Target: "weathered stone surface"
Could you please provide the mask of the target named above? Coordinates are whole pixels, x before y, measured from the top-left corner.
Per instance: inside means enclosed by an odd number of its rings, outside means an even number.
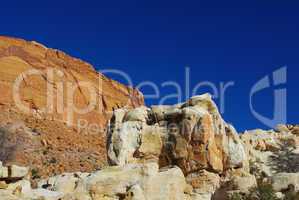
[[[231,182],[233,190],[237,190],[241,192],[242,193],[248,193],[250,189],[251,189],[257,186],[257,182],[255,176],[248,173],[244,173],[238,176],[238,175],[233,176]]]
[[[220,188],[220,178],[218,174],[211,173],[206,171],[207,170],[202,170],[202,171],[195,173],[193,173],[189,174],[186,178],[187,183],[190,184],[193,188],[195,193],[203,195],[210,196],[219,188]]]
[[[241,137],[243,141],[249,148],[253,148],[260,151],[268,151],[275,150],[279,149],[278,142],[278,134],[273,131],[266,131],[258,129],[257,130],[247,131],[243,134],[242,133]]]
[[[8,168],[3,166],[2,162],[0,160],[0,178],[7,178],[8,176]]]
[[[121,165],[138,162],[155,158],[159,158],[160,167],[171,165],[175,164],[181,168],[186,175],[190,172],[205,169],[212,172],[222,172],[227,169],[234,168],[241,168],[246,166],[247,156],[242,142],[233,127],[225,123],[221,117],[215,104],[212,100],[210,95],[206,94],[193,97],[185,103],[172,106],[152,106],[150,110],[144,107],[138,109],[134,109],[130,111],[122,109],[116,111],[110,122],[111,129],[108,132],[108,157],[112,164]]]
[[[0,127],[6,129],[3,134],[0,130],[0,144],[4,143],[4,147],[0,149],[0,158],[5,164],[32,165],[38,168],[39,176],[46,176],[71,171],[92,171],[106,164],[106,141],[103,133],[107,122],[110,118],[113,110],[123,107],[133,108],[143,105],[143,98],[140,92],[110,79],[100,73],[96,72],[90,64],[68,55],[58,50],[48,48],[35,42],[29,42],[24,40],[0,36]],[[95,94],[96,106],[84,115],[73,111],[74,106],[79,109],[86,108],[92,101],[91,94]],[[28,113],[16,106],[13,94],[20,94],[20,102],[32,110]],[[20,92],[13,93],[13,87],[18,77],[21,82]],[[41,72],[33,75],[21,74],[29,71],[34,72]],[[48,163],[52,167],[43,167]],[[88,82],[90,90],[85,86]],[[75,91],[72,96],[72,87]],[[22,121],[23,125],[18,121]]]
[[[126,121],[137,121],[146,122],[148,119],[148,111],[149,109],[144,106],[142,106],[137,108],[136,108],[127,112],[126,115],[125,115],[123,120]]]
[[[299,191],[299,173],[279,173],[275,175],[271,178],[271,179],[274,191],[280,192],[284,190],[286,190],[291,186],[293,186],[295,190],[295,191]]]
[[[81,195],[80,200],[87,199],[118,199],[123,198],[129,200],[140,200],[144,199],[159,200],[182,200],[187,198],[184,192],[187,185],[183,174],[179,168],[170,168],[159,171],[157,163],[149,163],[145,164],[129,164],[122,167],[116,166],[107,168],[89,175],[78,178],[74,178],[75,176],[70,174],[63,176],[58,176],[40,184],[41,188],[47,185],[51,185],[50,189],[53,191],[60,192],[69,197],[77,197]]]
[[[0,179],[19,179],[23,178],[29,174],[29,168],[27,167],[23,167],[15,165],[7,166],[3,166],[1,160],[0,162]]]
[[[22,178],[26,176],[26,174],[27,176],[29,172],[29,168],[27,167],[22,167],[15,165],[11,165],[13,166],[9,166],[9,170],[11,174],[10,175],[11,178]]]
[[[7,185],[7,187],[0,189],[0,195],[7,197],[7,199],[30,200],[42,199],[49,200],[98,200],[111,199],[118,200],[122,199],[131,200],[186,200],[190,197],[185,193],[187,186],[184,176],[180,168],[176,167],[159,170],[158,164],[153,162],[154,163],[138,164],[128,164],[122,167],[118,166],[108,167],[102,170],[90,174],[86,173],[67,173],[52,177],[46,180],[41,180],[38,184],[38,189],[32,189],[29,180],[21,180]]]

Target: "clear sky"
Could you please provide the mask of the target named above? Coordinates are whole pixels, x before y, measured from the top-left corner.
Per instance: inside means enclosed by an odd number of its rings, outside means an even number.
[[[144,81],[151,81],[158,85],[162,98],[177,91],[174,87],[161,85],[167,81],[175,81],[180,85],[185,94],[185,67],[189,66],[191,79],[190,90],[194,88],[199,82],[208,81],[214,84],[218,91],[220,82],[227,83],[232,80],[235,84],[227,89],[225,97],[225,111],[223,115],[226,121],[233,123],[239,131],[255,128],[268,128],[255,117],[250,110],[249,101],[250,90],[255,83],[265,76],[282,67],[287,65],[287,84],[278,87],[287,89],[287,119],[289,123],[298,123],[298,106],[299,38],[299,1],[254,0],[248,1],[137,1],[57,1],[53,0],[33,1],[1,1],[1,19],[0,34],[38,41],[50,47],[62,50],[73,56],[78,57],[93,64],[98,69],[112,68],[124,71],[131,77],[135,86]],[[273,115],[274,106],[273,87],[270,87],[255,95],[253,99],[254,109],[261,114],[269,118]],[[159,99],[147,99],[147,105],[159,103]],[[141,89],[146,94],[152,94],[151,87]],[[213,92],[209,87],[202,87],[198,93],[209,91]],[[174,97],[166,102],[170,104],[177,101]],[[219,106],[222,101],[217,97],[215,100]],[[122,78],[118,79],[123,82]]]

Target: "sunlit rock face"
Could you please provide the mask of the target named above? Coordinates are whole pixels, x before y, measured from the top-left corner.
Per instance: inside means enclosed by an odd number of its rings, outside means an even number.
[[[203,95],[196,96],[182,104],[170,106],[153,106],[150,108],[142,107],[131,110],[120,109],[115,111],[110,124],[110,128],[108,134],[108,157],[111,164],[122,166],[129,163],[134,163],[145,162],[149,160],[158,162],[161,167],[172,165],[176,165],[180,167],[185,175],[198,170],[206,170],[212,172],[220,173],[233,168],[243,168],[248,166],[245,149],[237,133],[233,127],[225,122],[220,115],[216,106],[208,93]]]
[[[106,142],[104,130],[113,110],[122,107],[134,108],[143,105],[143,97],[140,92],[110,79],[95,70],[92,65],[79,59],[72,57],[61,51],[46,47],[38,43],[9,37],[0,36],[0,129],[1,141],[5,143],[5,148],[0,148],[0,160],[8,164],[32,165],[38,168],[41,176],[47,176],[64,172],[81,170],[90,172],[106,164]],[[93,102],[94,108],[87,112],[81,113],[75,112],[74,107],[80,110],[88,107]],[[43,167],[50,162],[52,167]],[[10,134],[4,134],[8,137],[2,137],[4,132]]]

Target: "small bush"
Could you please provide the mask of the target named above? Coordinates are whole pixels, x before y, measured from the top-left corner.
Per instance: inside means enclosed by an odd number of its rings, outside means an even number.
[[[249,193],[243,196],[237,193],[233,194],[230,198],[230,200],[279,200],[276,196],[274,191],[272,185],[264,183],[260,183],[257,188],[252,188],[249,192]]]
[[[247,200],[251,199],[264,200],[279,200],[276,196],[274,191],[272,185],[264,183],[260,183],[257,188],[255,188],[250,191],[249,198],[247,198]]]
[[[38,169],[32,169],[31,172],[32,179],[39,179],[40,177]]]
[[[244,200],[242,195],[238,193],[236,193],[232,194],[232,196],[230,198],[230,200]]]

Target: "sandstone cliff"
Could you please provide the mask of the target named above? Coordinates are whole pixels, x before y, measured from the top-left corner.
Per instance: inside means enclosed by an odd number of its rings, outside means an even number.
[[[40,175],[47,175],[69,171],[89,171],[102,166],[106,159],[104,128],[114,109],[125,107],[130,108],[143,105],[143,98],[140,92],[114,81],[95,71],[90,64],[70,56],[58,50],[48,48],[36,42],[29,42],[19,39],[0,36],[0,111],[1,141],[4,146],[0,148],[0,159],[5,163],[12,163],[33,166],[40,169]],[[91,104],[91,94],[95,94],[94,100],[94,108],[87,112],[81,113],[76,112],[74,108],[82,109]],[[86,127],[83,128],[77,127],[80,122]]]

